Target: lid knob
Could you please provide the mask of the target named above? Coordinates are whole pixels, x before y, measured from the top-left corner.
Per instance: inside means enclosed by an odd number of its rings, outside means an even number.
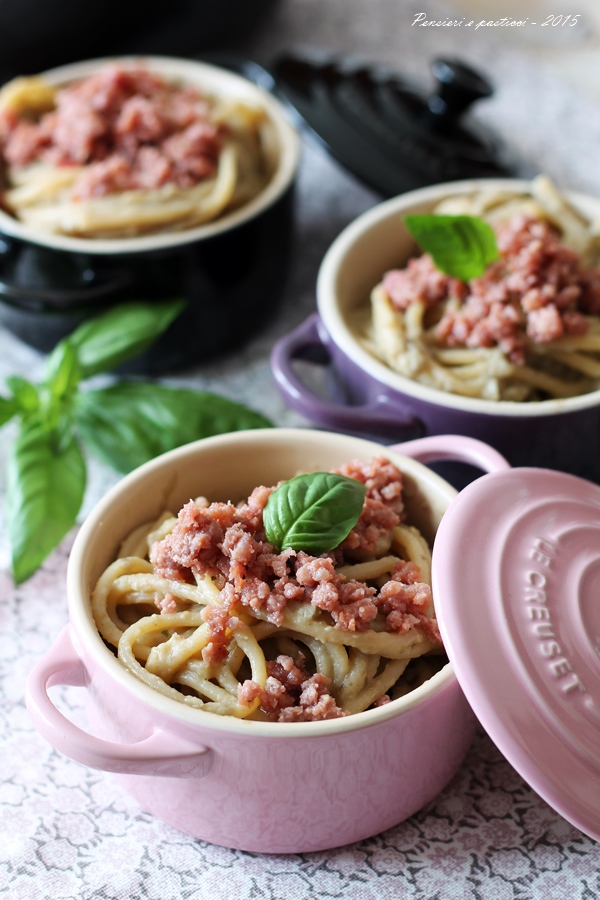
[[[419,86],[381,65],[368,65],[352,57],[337,59],[319,53],[306,56],[284,55],[273,65],[277,91],[338,161],[363,182],[388,197],[430,184],[462,179],[507,176],[512,169],[496,136],[479,123],[461,119],[461,115],[471,103],[493,93],[491,84],[469,66],[455,59],[436,59],[432,66],[438,89],[430,97]]]
[[[493,87],[487,79],[465,63],[453,59],[437,58],[432,65],[432,71],[438,85],[437,93],[431,96],[427,102],[428,110],[438,121],[456,119],[476,100],[483,99],[493,94]]]

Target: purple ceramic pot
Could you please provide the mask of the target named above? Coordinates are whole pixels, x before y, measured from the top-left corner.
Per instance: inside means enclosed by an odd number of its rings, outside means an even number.
[[[366,350],[356,336],[357,325],[368,315],[370,292],[387,270],[400,266],[416,249],[402,222],[406,215],[431,211],[444,197],[487,188],[526,192],[529,183],[515,180],[475,180],[434,186],[411,192],[378,205],[355,220],[337,238],[322,261],[317,284],[317,312],[278,342],[272,354],[272,367],[277,384],[289,405],[313,422],[330,429],[397,441],[424,435],[461,434],[483,440],[495,447],[515,466],[540,466],[570,472],[599,483],[600,479],[600,390],[571,398],[522,403],[462,397],[432,389],[395,372]],[[305,359],[331,363],[331,370],[343,391],[343,399],[323,399],[306,386],[293,366],[295,361]],[[589,216],[600,214],[600,201],[580,195],[568,195],[571,202]]]

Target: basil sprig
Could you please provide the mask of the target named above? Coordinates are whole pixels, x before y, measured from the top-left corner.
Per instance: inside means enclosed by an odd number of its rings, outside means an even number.
[[[86,482],[86,466],[81,447],[75,439],[62,440],[37,421],[23,423],[8,462],[7,481],[7,522],[11,541],[13,576],[16,583],[21,583],[33,574],[46,557],[69,531],[75,522],[83,500]]]
[[[6,507],[14,581],[19,584],[30,577],[75,524],[84,496],[86,484],[86,466],[83,445],[119,471],[126,472],[159,454],[194,440],[227,431],[271,426],[270,420],[232,401],[213,394],[135,381],[121,381],[99,389],[82,389],[81,382],[91,376],[112,369],[146,349],[180,313],[184,303],[176,300],[155,303],[126,303],[81,326],[58,344],[46,360],[42,380],[38,385],[16,375],[5,380],[10,396],[0,396],[0,427],[16,418],[18,426],[17,437],[9,452]]]
[[[138,382],[121,382],[100,390],[81,392],[76,399],[74,412],[77,432],[94,453],[118,471],[127,472],[153,457],[194,440],[232,431],[268,427],[272,423],[262,415],[230,400],[211,393]]]
[[[408,230],[424,252],[429,253],[438,269],[449,276],[465,281],[481,276],[489,264],[500,258],[494,231],[488,223],[478,217],[466,215],[415,214],[406,216],[404,220]]]
[[[356,480],[341,475],[324,472],[315,472],[297,476],[281,484],[269,497],[263,513],[263,522],[267,540],[279,549],[291,548],[317,555],[330,551],[343,541],[357,522],[363,507],[366,490],[365,485]]]
[[[70,336],[69,340],[75,351],[80,365],[82,379],[115,368],[122,363],[139,355],[151,346],[156,339],[181,312],[185,304],[180,300],[148,304],[132,303],[124,304],[107,311],[103,316],[84,323]]]

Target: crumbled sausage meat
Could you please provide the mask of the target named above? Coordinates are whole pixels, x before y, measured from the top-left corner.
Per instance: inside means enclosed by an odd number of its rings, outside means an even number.
[[[279,655],[276,660],[267,662],[268,675],[264,689],[254,682],[248,680],[241,684],[238,693],[238,702],[248,705],[258,697],[261,709],[271,718],[279,722],[315,721],[341,717],[347,715],[337,704],[329,692],[330,680],[319,673],[312,675],[305,669],[305,658],[300,652],[295,660],[285,655]]]
[[[210,640],[202,651],[203,661],[210,663],[219,663],[224,661],[228,655],[229,645],[232,633],[241,625],[240,619],[230,613],[229,609],[208,604],[202,611],[202,618],[208,626]]]
[[[55,109],[45,114],[36,123],[6,111],[0,118],[0,145],[3,157],[9,165],[18,167],[40,161],[53,166],[85,166],[74,185],[71,199],[80,200],[128,190],[157,188],[169,182],[186,189],[214,175],[226,128],[212,123],[209,118],[210,108],[206,98],[194,87],[169,84],[161,77],[143,70],[129,70],[109,64],[97,73],[58,91]]]
[[[460,302],[444,313],[436,329],[438,340],[451,346],[484,347],[498,346],[512,362],[519,365],[524,363],[527,340],[544,344],[566,335],[584,335],[588,327],[584,314],[600,314],[600,269],[583,269],[578,253],[562,243],[556,230],[546,221],[519,214],[495,226],[500,258],[489,266],[483,275],[464,284],[438,271],[428,253],[410,261],[405,269],[388,272],[383,278],[383,286],[395,307],[404,311],[412,302],[422,301],[428,309],[452,297]]]
[[[261,515],[273,488],[259,487],[254,490],[247,502],[235,506],[230,503],[215,503],[201,506],[191,501],[183,507],[171,534],[153,545],[150,557],[158,576],[179,581],[193,582],[195,577],[211,576],[221,589],[221,603],[231,609],[238,603],[264,615],[270,621],[277,625],[282,624],[284,608],[292,601],[310,604],[330,614],[333,626],[343,631],[366,632],[380,611],[385,615],[388,631],[406,631],[409,620],[421,625],[427,617],[419,615],[415,600],[408,602],[406,588],[402,599],[406,609],[396,603],[392,616],[391,597],[382,605],[377,589],[360,581],[349,579],[336,571],[336,567],[353,560],[357,554],[381,550],[380,541],[385,538],[389,545],[389,532],[403,519],[402,476],[397,467],[381,457],[366,463],[354,461],[341,467],[338,472],[366,484],[367,491],[359,522],[338,549],[318,557],[288,548],[280,552],[266,540]],[[406,582],[406,577],[392,572],[391,578]],[[411,584],[419,582],[413,566]]]
[[[421,627],[432,642],[442,642],[436,620],[427,614],[433,600],[430,585],[420,582],[420,572],[418,566],[413,562],[400,561],[393,570],[389,581],[382,585],[377,602],[378,609],[386,616],[386,626],[389,631],[405,633],[415,626]]]
[[[346,540],[332,552],[317,556],[290,548],[279,551],[267,541],[263,525],[263,510],[274,488],[256,487],[246,502],[238,504],[191,501],[182,508],[171,533],[151,547],[150,558],[159,577],[193,583],[195,579],[210,576],[220,589],[220,604],[206,606],[202,617],[209,627],[210,639],[202,654],[204,661],[217,664],[226,658],[231,634],[241,625],[240,610],[246,607],[280,626],[286,606],[291,602],[309,603],[328,614],[334,627],[347,632],[367,632],[376,616],[389,632],[404,633],[416,626],[433,642],[441,641],[435,620],[427,614],[431,607],[431,588],[420,581],[419,567],[413,562],[399,561],[381,589],[343,576],[335,568],[352,561],[357,554],[381,550],[381,541],[403,518],[402,476],[397,467],[381,457],[366,463],[355,460],[341,467],[339,472],[366,485],[366,495],[359,521]],[[330,680],[321,674],[311,674],[305,667],[305,659],[301,653],[295,660],[283,654],[268,662],[265,688],[248,678],[239,686],[238,701],[248,706],[257,700],[268,718],[282,722],[323,720],[346,715],[329,692]],[[170,594],[163,608],[172,609]]]

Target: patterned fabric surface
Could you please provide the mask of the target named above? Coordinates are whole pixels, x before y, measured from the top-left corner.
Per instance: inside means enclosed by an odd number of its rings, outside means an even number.
[[[591,900],[600,896],[599,846],[563,820],[528,787],[484,734],[479,732],[459,773],[437,799],[406,822],[361,843],[321,853],[275,856],[229,850],[198,841],[143,813],[108,774],[88,769],[58,754],[35,731],[22,701],[25,677],[67,618],[64,583],[70,539],[26,585],[15,590],[6,574],[0,582],[0,699],[1,703],[0,750],[2,782],[0,786],[0,895],[15,900],[36,900],[40,898],[100,900],[182,900],[230,900],[302,900],[312,897],[351,900],[382,900],[404,898],[435,900],[518,900]],[[80,690],[71,687],[53,695],[62,711],[83,724]]]
[[[108,774],[87,769],[55,752],[36,732],[23,703],[26,674],[49,647],[67,619],[65,575],[72,534],[32,579],[15,589],[8,572],[8,546],[5,531],[0,534],[0,892],[11,900],[140,900],[145,897],[160,900],[267,900],[416,898],[420,900],[593,900],[600,897],[600,848],[564,820],[529,788],[481,731],[457,776],[430,805],[402,824],[361,843],[326,852],[287,856],[269,856],[220,848],[188,837],[141,811]],[[600,171],[596,165],[600,136],[600,117],[596,106],[532,65],[517,45],[495,45],[489,36],[466,37],[449,29],[422,29],[417,41],[406,26],[421,8],[417,3],[382,0],[286,0],[250,50],[263,63],[291,44],[312,44],[381,59],[425,80],[429,60],[438,52],[452,52],[482,66],[502,89],[477,114],[501,131],[519,159],[523,174],[544,169],[561,185],[600,194]],[[285,407],[272,382],[267,356],[274,341],[314,309],[314,283],[320,259],[331,240],[349,221],[378,200],[307,143],[299,179],[297,252],[284,307],[266,331],[235,357],[179,374],[168,382],[214,390],[253,405],[261,398],[263,410],[279,425],[306,425]],[[18,373],[35,377],[42,367],[39,356],[6,333],[0,333],[0,376]],[[84,515],[118,476],[90,460],[90,476]],[[52,693],[58,705],[78,722],[82,716],[82,689],[68,688]],[[8,427],[0,433],[0,491],[3,498],[6,452],[14,433]],[[448,12],[441,2],[431,2],[427,15],[442,17]]]

